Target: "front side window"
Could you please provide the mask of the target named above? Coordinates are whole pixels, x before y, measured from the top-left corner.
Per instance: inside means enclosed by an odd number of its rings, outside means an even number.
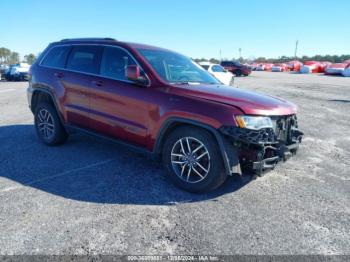
[[[147,61],[161,78],[166,81],[172,83],[196,83],[217,84],[221,84],[214,77],[210,75],[207,71],[187,57],[171,51],[163,50],[144,49],[140,48],[138,50],[140,53]]]
[[[102,47],[94,46],[74,46],[69,56],[66,68],[70,70],[77,71],[85,73],[89,73],[98,74],[99,68],[100,59],[102,50]]]
[[[126,77],[126,73],[125,71],[127,66],[130,65],[136,65],[136,64],[133,58],[125,51],[119,48],[109,47],[105,47],[103,53],[101,63],[100,75],[102,76],[111,78],[119,80],[128,80]]]
[[[70,49],[70,46],[61,46],[57,47],[53,47],[48,53],[45,57],[41,64],[41,65],[46,66],[58,68],[64,68],[68,53]]]

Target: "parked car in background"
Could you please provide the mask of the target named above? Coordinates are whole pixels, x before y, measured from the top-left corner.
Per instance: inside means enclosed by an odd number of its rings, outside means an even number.
[[[259,64],[254,62],[249,65],[251,67],[252,71],[256,71],[258,66],[259,66]]]
[[[321,63],[320,61],[319,73],[324,73],[325,71],[332,63],[327,61],[322,61]]]
[[[5,74],[5,79],[8,81],[23,81],[28,80],[29,76],[29,71],[30,67],[31,66],[26,63],[17,63],[19,64],[12,65],[8,68]]]
[[[271,69],[272,72],[283,72],[288,71],[288,66],[286,64],[282,63],[277,63],[273,65]]]
[[[263,63],[258,63],[260,64],[257,64],[256,68],[255,66],[255,71],[265,71],[265,64]]]
[[[287,64],[289,71],[299,72],[302,65],[303,65],[300,61],[294,60],[287,63]]]
[[[350,60],[348,60],[344,62],[348,62],[348,66],[342,71],[342,75],[345,77],[350,77]]]
[[[229,86],[233,86],[234,82],[234,75],[230,72],[223,68],[221,65],[215,64],[208,62],[200,62],[199,64],[212,75],[216,78],[222,83]]]
[[[321,63],[317,61],[305,61],[303,65],[300,69],[300,73],[306,74],[311,73],[320,73],[321,71]]]
[[[223,67],[230,72],[237,76],[246,76],[250,75],[252,71],[251,67],[244,65],[237,61],[223,61],[219,64]]]
[[[127,144],[151,154],[153,158],[163,162],[169,178],[180,188],[193,192],[205,192],[220,187],[229,175],[242,175],[241,168],[250,170],[260,176],[264,170],[273,169],[280,160],[286,160],[297,152],[303,133],[298,130],[297,107],[283,99],[223,85],[205,70],[186,56],[166,49],[140,44],[123,42],[108,38],[67,39],[50,44],[32,66],[30,79],[27,91],[29,106],[34,116],[35,130],[40,140],[45,144],[51,146],[62,144],[66,141],[70,132],[83,131]]]
[[[350,65],[350,61],[349,63],[334,63],[328,66],[325,70],[325,74],[330,75],[342,75],[343,71]]]
[[[265,71],[271,71],[273,66],[273,64],[271,63],[265,63]]]
[[[0,67],[0,80],[5,79],[5,74],[7,71],[9,67],[9,66],[5,64],[1,64]]]

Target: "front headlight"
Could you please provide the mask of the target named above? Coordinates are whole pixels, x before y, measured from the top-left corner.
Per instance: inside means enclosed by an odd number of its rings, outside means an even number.
[[[235,118],[237,122],[239,127],[244,128],[250,129],[257,130],[264,128],[273,128],[273,124],[271,119],[270,117],[256,116],[251,116],[239,115],[241,116],[236,116]]]

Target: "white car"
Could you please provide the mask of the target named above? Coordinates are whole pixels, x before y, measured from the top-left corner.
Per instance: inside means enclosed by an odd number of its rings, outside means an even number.
[[[350,77],[350,65],[349,67],[345,69],[342,71],[342,75],[345,77]]]
[[[9,68],[5,74],[6,79],[9,81],[19,81],[28,80],[30,65],[26,63],[19,63],[9,67]]]
[[[223,68],[221,65],[208,62],[200,62],[199,65],[200,65],[211,74],[221,82],[226,85],[233,86],[234,82],[234,75]]]

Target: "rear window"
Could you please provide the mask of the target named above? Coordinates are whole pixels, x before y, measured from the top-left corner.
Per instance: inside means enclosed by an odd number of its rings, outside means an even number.
[[[70,47],[68,46],[63,46],[59,47],[53,47],[48,53],[45,57],[41,64],[41,65],[58,68],[64,68],[67,56],[70,49]]]
[[[78,71],[81,72],[98,74],[99,70],[100,59],[101,59],[102,48],[97,46],[74,46],[69,56],[66,68],[70,70]]]

